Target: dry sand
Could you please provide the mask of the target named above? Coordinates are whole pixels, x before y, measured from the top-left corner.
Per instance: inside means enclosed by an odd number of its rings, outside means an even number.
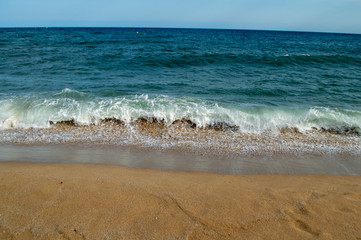
[[[327,176],[317,175],[309,176],[287,175],[243,175],[239,176],[202,173],[175,172],[139,169],[132,169],[116,166],[69,164],[52,164],[1,162],[0,167],[0,239],[355,239],[361,239],[361,177],[345,176]]]

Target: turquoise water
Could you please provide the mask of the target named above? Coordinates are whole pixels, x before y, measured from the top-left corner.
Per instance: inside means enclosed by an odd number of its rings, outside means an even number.
[[[295,129],[298,134],[317,130],[359,138],[361,131],[361,35],[315,33],[230,30],[113,28],[32,28],[26,29],[0,29],[0,130],[1,142],[13,142],[26,137],[25,129],[48,129],[58,122],[71,121],[77,126],[88,126],[99,123],[105,119],[119,120],[128,125],[139,119],[148,119],[170,126],[178,120],[191,122],[196,128],[229,128],[238,133],[253,134],[278,133],[285,129]]]

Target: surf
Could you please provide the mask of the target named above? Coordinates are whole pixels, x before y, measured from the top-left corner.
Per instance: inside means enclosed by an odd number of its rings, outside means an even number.
[[[315,129],[333,132],[340,134],[347,134],[360,135],[361,122],[361,111],[326,107],[286,107],[245,104],[228,104],[191,97],[174,97],[163,95],[134,95],[119,97],[96,97],[83,92],[72,90],[67,88],[59,92],[34,95],[30,94],[0,99],[0,129],[23,128],[48,128],[57,123],[70,121],[79,126],[88,126],[94,124],[98,124],[107,119],[115,119],[126,124],[130,124],[139,120],[153,121],[166,126],[170,126],[178,121],[188,122],[196,128],[213,128],[221,130],[230,130],[246,133],[280,132],[285,129],[296,129],[300,132],[310,131]]]

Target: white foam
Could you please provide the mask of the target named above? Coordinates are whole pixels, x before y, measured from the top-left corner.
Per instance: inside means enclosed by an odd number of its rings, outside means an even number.
[[[20,123],[19,120],[12,116],[10,117],[4,121],[3,122],[3,128],[7,129],[16,127]]]
[[[60,93],[44,96],[30,96],[16,97],[0,100],[0,129],[7,129],[15,127],[26,128],[46,128],[50,126],[49,121],[55,122],[73,120],[80,125],[98,124],[101,119],[114,118],[129,123],[139,118],[154,118],[163,121],[166,125],[170,125],[176,120],[186,119],[191,121],[201,128],[220,123],[225,123],[231,126],[237,126],[241,132],[250,133],[261,133],[267,131],[276,132],[284,128],[296,128],[302,132],[314,129],[361,128],[361,111],[321,107],[301,108],[287,108],[240,105],[236,107],[224,105],[208,101],[187,97],[176,98],[162,95],[158,96],[139,95],[116,98],[92,98],[83,93],[68,89],[64,89]]]

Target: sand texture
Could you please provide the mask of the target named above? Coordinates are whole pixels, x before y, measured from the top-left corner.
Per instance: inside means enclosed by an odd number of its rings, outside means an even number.
[[[357,240],[361,239],[361,177],[345,176],[335,176],[259,175],[223,175],[204,173],[192,173],[137,169],[132,169],[116,166],[71,164],[52,164],[1,162],[0,167],[0,239],[346,239]]]

